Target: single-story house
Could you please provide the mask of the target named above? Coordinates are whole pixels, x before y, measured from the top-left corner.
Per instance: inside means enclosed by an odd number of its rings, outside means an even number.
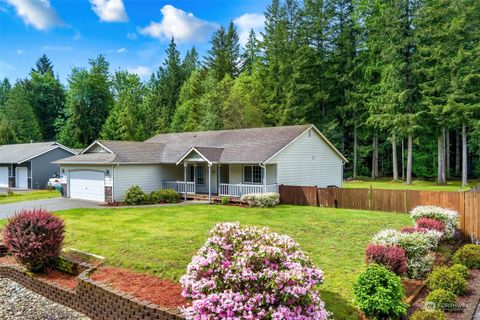
[[[23,189],[43,189],[47,187],[47,182],[55,173],[59,173],[59,166],[51,162],[67,157],[78,154],[77,152],[58,143],[54,142],[43,142],[39,143],[28,143],[22,144],[0,145],[0,188],[4,188],[9,187]]]
[[[78,155],[56,161],[67,176],[64,193],[68,197],[106,202],[122,201],[128,188],[138,184],[146,193],[162,188],[173,189],[183,194],[198,194],[237,197],[250,193],[277,192],[279,184],[307,186],[341,186],[343,178],[343,165],[346,161],[342,154],[312,125],[291,126],[198,132],[159,134],[144,142],[95,141]]]

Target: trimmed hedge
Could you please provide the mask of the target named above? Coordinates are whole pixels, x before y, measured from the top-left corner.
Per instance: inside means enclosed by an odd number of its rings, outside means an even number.
[[[444,312],[438,310],[432,311],[423,310],[419,310],[412,314],[412,315],[409,320],[446,320],[446,316],[445,316]]]
[[[453,257],[453,260],[455,263],[464,265],[470,269],[480,269],[480,245],[470,244],[466,244],[455,253]]]
[[[468,282],[464,279],[462,275],[455,271],[445,266],[441,266],[434,269],[432,273],[428,276],[427,281],[427,285],[430,290],[444,289],[453,293],[457,295],[461,295],[465,293],[468,288]]]
[[[430,292],[427,296],[425,300],[428,304],[428,307],[431,309],[446,311],[451,311],[456,309],[457,305],[457,296],[453,293],[449,291],[442,289],[437,289]]]

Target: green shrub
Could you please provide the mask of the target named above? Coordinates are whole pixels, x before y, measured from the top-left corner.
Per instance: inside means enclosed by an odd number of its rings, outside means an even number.
[[[473,244],[466,244],[461,248],[454,254],[453,261],[458,264],[461,264],[465,266],[470,269],[480,269],[480,246]]]
[[[381,319],[390,318],[399,318],[405,315],[407,311],[407,305],[402,301],[405,297],[404,289],[401,282],[400,278],[383,266],[375,264],[370,264],[367,268],[359,277],[353,288],[355,302],[363,313],[368,317]]]
[[[428,276],[427,281],[427,286],[431,291],[439,289],[443,289],[451,292],[457,295],[461,295],[464,294],[468,287],[467,281],[457,272],[447,267],[442,266],[434,269],[432,273]]]
[[[149,201],[148,200],[148,195],[144,193],[142,189],[137,185],[134,185],[129,188],[125,194],[124,200],[126,204],[131,205],[140,205],[144,204]]]
[[[226,205],[229,204],[229,197],[225,196],[224,195],[221,199],[221,203],[222,205]]]
[[[436,289],[429,293],[425,300],[429,309],[435,310],[452,311],[456,309],[457,296],[453,293],[449,291],[442,289]]]
[[[176,203],[180,202],[180,194],[175,191],[176,190],[170,189],[158,189],[160,190],[153,191],[150,195],[150,202],[155,203]]]
[[[460,274],[464,279],[468,279],[469,277],[469,271],[467,267],[461,264],[455,264],[449,268],[451,269],[451,270],[456,272]]]
[[[421,310],[417,311],[411,315],[410,320],[446,320],[445,314],[441,311],[437,310],[433,311]]]
[[[412,279],[423,279],[431,271],[435,258],[434,254],[429,253],[422,256],[415,257],[408,260],[408,265],[407,276]]]

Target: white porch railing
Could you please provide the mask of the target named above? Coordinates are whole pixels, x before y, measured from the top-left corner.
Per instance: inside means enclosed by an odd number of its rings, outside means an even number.
[[[179,193],[185,193],[185,182],[183,181],[164,181],[163,184],[163,188],[166,189],[172,189],[178,192]],[[196,192],[195,187],[195,183],[193,182],[187,182],[187,194],[195,194]]]
[[[264,185],[235,184],[225,184],[221,183],[220,186],[220,190],[219,195],[224,196],[241,197],[242,195],[256,193],[278,192],[278,185],[276,184],[267,185],[265,190]]]

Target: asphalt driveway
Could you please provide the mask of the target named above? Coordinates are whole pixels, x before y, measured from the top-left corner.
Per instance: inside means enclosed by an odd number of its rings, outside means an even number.
[[[17,211],[24,209],[43,208],[52,211],[64,210],[78,208],[101,208],[100,203],[83,200],[64,198],[52,198],[50,199],[43,199],[30,201],[26,201],[6,204],[0,204],[0,219],[5,219],[12,215]]]

